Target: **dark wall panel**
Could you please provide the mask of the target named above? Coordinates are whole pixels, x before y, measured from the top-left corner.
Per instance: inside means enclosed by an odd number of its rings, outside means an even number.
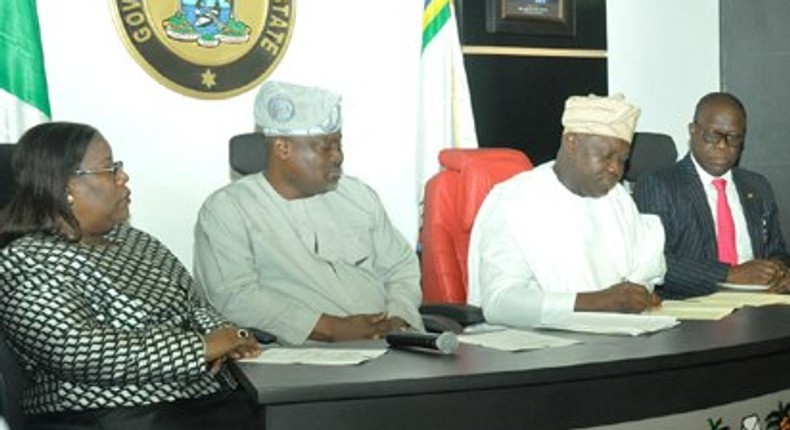
[[[562,130],[561,117],[565,100],[570,94],[607,93],[607,72],[605,60],[489,56],[466,56],[466,64],[480,147],[511,147],[524,151],[535,164],[553,159],[558,148]]]
[[[745,105],[748,114],[747,135],[741,166],[761,173],[769,179],[775,191],[786,242],[790,243],[790,194],[786,190],[790,182],[790,123],[787,119],[787,114],[790,110],[790,85],[787,78],[790,73],[790,51],[787,44],[790,39],[790,3],[786,0],[761,0],[758,5],[740,0],[720,0],[721,24],[721,68],[723,89],[737,95]]]
[[[565,99],[571,95],[608,94],[606,58],[571,58],[559,56],[525,56],[474,54],[465,54],[465,61],[476,122],[479,145],[483,147],[510,147],[522,150],[536,163],[553,159],[558,148],[562,129],[561,116]],[[500,0],[456,0],[463,46],[565,49],[606,51],[606,17],[605,0],[577,0],[569,2],[575,7],[573,36],[505,32],[489,32],[486,27],[487,2]]]

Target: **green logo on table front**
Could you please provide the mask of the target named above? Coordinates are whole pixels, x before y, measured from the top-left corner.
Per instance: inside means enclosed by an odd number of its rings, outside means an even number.
[[[780,401],[777,409],[770,412],[765,418],[766,430],[790,430],[790,403],[785,404]],[[710,430],[762,430],[759,415],[755,413],[747,416],[742,419],[739,427],[731,427],[725,424],[723,418],[714,419],[708,418],[707,422]]]

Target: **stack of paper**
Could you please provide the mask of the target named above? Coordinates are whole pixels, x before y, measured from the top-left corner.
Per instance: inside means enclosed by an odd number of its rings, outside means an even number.
[[[614,334],[635,336],[667,329],[679,324],[678,320],[674,317],[630,314],[595,312],[575,312],[569,316],[550,323],[540,324],[539,328],[603,334]]]
[[[496,349],[507,351],[519,351],[571,345],[581,342],[574,339],[567,339],[554,336],[550,336],[522,330],[510,329],[503,328],[493,331],[459,335],[458,337],[461,342]]]
[[[717,284],[720,288],[725,289],[739,291],[753,291],[751,292],[760,291],[766,291],[769,289],[769,285],[764,285],[738,284],[732,283],[722,282]]]
[[[683,320],[718,320],[732,313],[737,308],[726,304],[698,302],[686,300],[682,301],[664,300],[660,307],[644,311],[648,315],[657,315],[668,316]]]
[[[718,320],[730,314],[735,310],[744,306],[760,306],[778,304],[790,304],[790,295],[773,294],[766,291],[769,287],[762,285],[745,285],[721,283],[719,285],[724,290],[705,296],[695,297],[680,301],[667,300],[662,302],[661,307],[644,312],[650,315],[670,316],[684,320],[692,319],[701,320]]]
[[[692,302],[725,305],[736,307],[751,306],[760,306],[776,304],[790,304],[790,295],[776,294],[761,292],[736,292],[720,291],[707,296],[704,296],[687,299],[687,301]]]
[[[297,348],[278,347],[264,350],[258,357],[239,360],[242,362],[247,362],[263,364],[297,364],[320,365],[351,365],[358,364],[382,355],[387,351],[385,348],[375,349],[341,349],[319,348]]]

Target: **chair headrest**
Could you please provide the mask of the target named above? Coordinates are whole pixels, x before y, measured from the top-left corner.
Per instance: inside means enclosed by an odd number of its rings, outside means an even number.
[[[506,162],[514,160],[521,162],[525,160],[531,165],[525,154],[515,149],[507,148],[447,148],[440,151],[439,156],[440,165],[445,168],[454,170],[463,171],[468,168],[474,168],[479,165],[485,165],[502,161]]]
[[[265,168],[265,149],[264,136],[260,133],[248,133],[234,136],[230,139],[229,146],[229,161],[232,169],[244,175],[260,172]]]
[[[461,175],[458,192],[457,209],[463,228],[470,230],[472,226],[480,205],[487,194],[494,185],[509,178],[517,173],[533,168],[532,164],[528,158],[523,152],[509,148],[487,148],[471,149],[449,148],[441,151],[439,155],[440,164],[446,169],[458,171]]]
[[[633,137],[630,156],[625,169],[624,178],[629,181],[636,181],[642,174],[665,167],[668,167],[675,163],[677,156],[677,149],[671,136],[665,134],[645,132],[636,132]]]

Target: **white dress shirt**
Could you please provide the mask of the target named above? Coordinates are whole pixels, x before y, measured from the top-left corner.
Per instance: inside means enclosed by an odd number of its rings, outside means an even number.
[[[581,197],[568,190],[558,179],[553,169],[553,161],[514,177],[494,187],[483,203],[475,221],[470,241],[468,302],[482,307],[486,320],[492,323],[519,326],[529,326],[562,318],[573,312],[577,293],[602,290],[626,280],[650,287],[662,281],[665,270],[663,228],[657,215],[640,215],[631,197],[622,185],[616,185],[607,195],[597,198]]]
[[[752,260],[754,256],[745,216],[735,184],[733,180],[732,171],[730,170],[718,177],[727,181],[725,190],[733,219],[736,233],[736,248],[738,259],[738,263],[741,263]],[[692,152],[692,160],[704,189],[712,217],[714,230],[718,221],[717,211],[718,193],[712,181],[717,178],[711,175],[702,168],[694,157]]]

